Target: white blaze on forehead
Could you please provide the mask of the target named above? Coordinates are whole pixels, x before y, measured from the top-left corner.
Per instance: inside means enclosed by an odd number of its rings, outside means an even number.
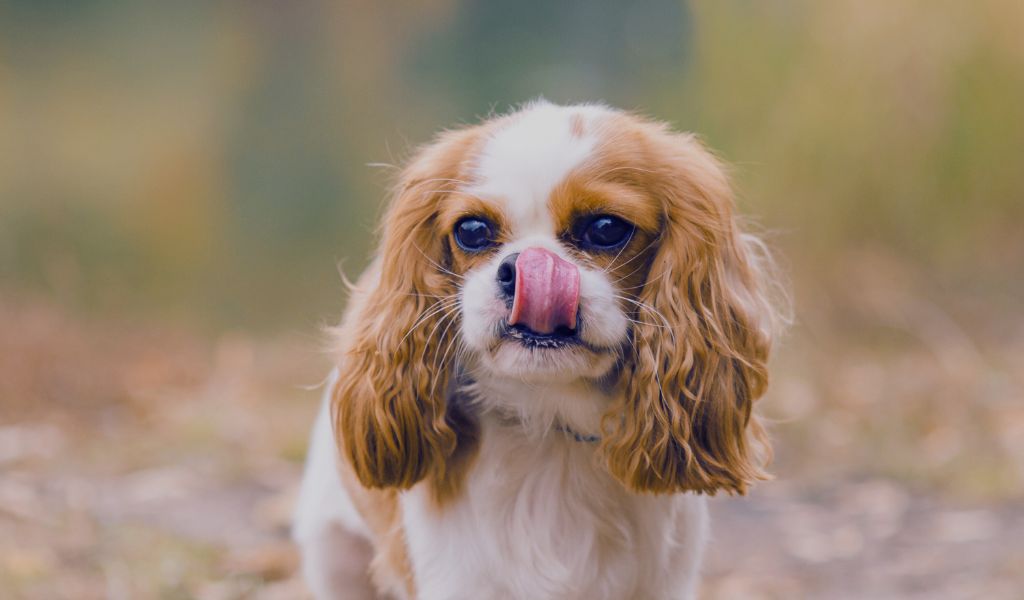
[[[517,236],[527,232],[553,231],[554,226],[546,204],[550,194],[566,177],[592,153],[597,140],[593,132],[593,119],[599,115],[608,113],[609,109],[596,105],[562,106],[541,102],[530,105],[514,116],[510,124],[498,130],[486,143],[478,159],[476,174],[477,183],[466,191],[483,198],[501,203]],[[583,135],[574,134],[574,119],[582,120]]]

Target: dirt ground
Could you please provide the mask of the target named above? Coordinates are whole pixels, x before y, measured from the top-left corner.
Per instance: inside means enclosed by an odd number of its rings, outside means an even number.
[[[237,334],[213,340],[127,319],[77,319],[45,303],[0,303],[0,598],[95,598],[303,598],[307,592],[296,574],[297,557],[288,539],[288,523],[318,392],[313,390],[328,368],[315,333],[260,339]],[[701,598],[1024,598],[1024,505],[1020,491],[1024,421],[1019,373],[1024,326],[1009,335],[1000,327],[976,349],[939,343],[952,357],[936,357],[926,344],[893,342],[882,361],[853,341],[838,349],[829,340],[812,343],[816,315],[811,314],[807,333],[794,336],[779,355],[775,388],[765,402],[778,447],[774,481],[760,485],[750,496],[713,500],[714,535],[705,569]],[[1009,356],[1018,363],[992,361],[992,357]],[[899,388],[898,407],[888,390]]]

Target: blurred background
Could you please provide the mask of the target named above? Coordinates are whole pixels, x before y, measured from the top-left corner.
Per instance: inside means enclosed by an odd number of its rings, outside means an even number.
[[[441,127],[470,122],[539,96],[560,102],[599,100],[652,115],[699,133],[732,164],[742,210],[765,232],[791,279],[797,320],[775,352],[773,387],[760,407],[773,422],[776,479],[747,496],[714,501],[715,534],[706,568],[703,598],[1019,598],[1024,588],[1024,177],[1024,4],[1013,0],[655,1],[640,5],[604,1],[474,0],[214,3],[21,0],[0,3],[0,596],[7,598],[295,598],[304,596],[286,526],[322,379],[328,368],[320,327],[339,317],[345,299],[337,268],[354,276],[366,262],[386,185],[411,150]]]

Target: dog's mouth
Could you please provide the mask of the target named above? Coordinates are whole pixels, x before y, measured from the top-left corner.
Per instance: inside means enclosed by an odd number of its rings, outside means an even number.
[[[525,326],[519,324],[510,326],[504,321],[501,326],[501,338],[508,340],[513,340],[527,348],[536,349],[559,349],[574,346],[586,346],[578,334],[578,328],[572,329],[562,326],[556,328],[553,332],[545,334],[538,333]]]
[[[616,360],[619,349],[596,345],[587,339],[586,330],[580,328],[556,327],[551,333],[540,333],[521,324],[511,325],[503,320],[498,323],[487,353],[481,356],[484,365],[493,368],[498,374],[528,381],[572,381],[580,378],[597,379],[609,372]]]

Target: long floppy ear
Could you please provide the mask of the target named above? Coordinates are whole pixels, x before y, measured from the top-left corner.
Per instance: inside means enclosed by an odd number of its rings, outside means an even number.
[[[650,133],[650,161],[659,166],[647,185],[665,204],[661,237],[638,300],[648,307],[638,312],[632,338],[635,353],[624,358],[625,395],[622,403],[606,415],[604,450],[609,470],[633,490],[655,492],[694,491],[712,493],[719,490],[744,493],[751,482],[767,477],[762,469],[770,454],[765,431],[752,413],[752,402],[764,393],[767,383],[766,367],[774,315],[767,291],[766,255],[760,240],[740,232],[733,218],[733,199],[728,180],[716,159],[693,136],[674,134],[660,128]]]
[[[458,314],[449,298],[456,288],[450,269],[446,235],[437,230],[438,206],[459,177],[459,167],[473,140],[472,130],[450,131],[419,153],[401,175],[394,196],[384,218],[378,258],[367,281],[357,284],[356,294],[361,294],[335,334],[340,347],[339,378],[334,388],[332,408],[339,445],[364,486],[408,488],[429,474],[443,475],[446,462],[459,443],[458,415],[449,415],[445,398],[450,374],[442,366],[445,350],[458,330]]]

